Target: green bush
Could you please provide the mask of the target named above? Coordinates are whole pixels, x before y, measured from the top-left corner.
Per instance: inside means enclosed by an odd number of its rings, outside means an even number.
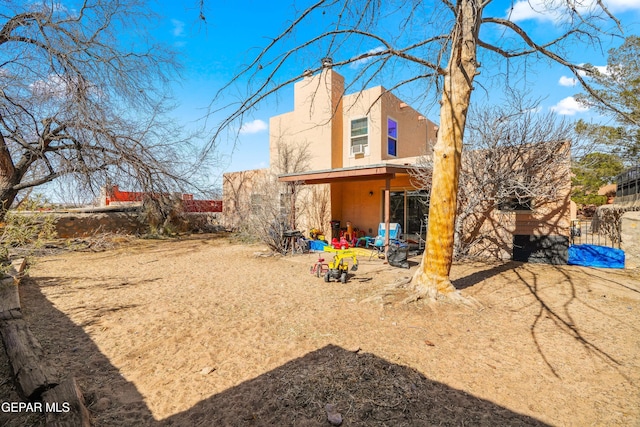
[[[574,194],[570,199],[579,205],[594,205],[599,206],[603,205],[607,203],[607,196],[600,195],[594,194]]]

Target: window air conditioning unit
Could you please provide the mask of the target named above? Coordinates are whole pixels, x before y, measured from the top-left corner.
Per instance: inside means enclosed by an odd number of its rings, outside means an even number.
[[[351,147],[351,151],[352,155],[356,155],[360,154],[364,155],[365,154],[366,146],[364,145],[355,145]]]

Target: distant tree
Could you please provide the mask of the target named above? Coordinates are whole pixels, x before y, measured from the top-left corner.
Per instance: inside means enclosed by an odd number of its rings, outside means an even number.
[[[417,298],[444,296],[458,298],[449,279],[453,256],[457,198],[467,114],[480,70],[487,70],[487,78],[504,78],[505,74],[496,71],[496,57],[508,60],[512,67],[527,67],[530,62],[541,59],[565,65],[583,85],[589,84],[581,75],[589,69],[568,60],[566,54],[567,43],[578,43],[586,50],[591,43],[597,45],[606,21],[621,25],[601,1],[586,6],[570,0],[540,2],[537,12],[550,14],[558,18],[553,34],[541,31],[535,36],[510,19],[511,9],[491,15],[492,0],[390,1],[360,1],[320,0],[296,12],[280,35],[272,38],[265,48],[243,67],[228,86],[220,92],[220,96],[241,79],[247,78],[256,85],[221,124],[219,133],[247,115],[259,103],[271,94],[303,77],[305,73],[319,71],[318,57],[333,57],[333,66],[360,65],[356,77],[365,85],[378,78],[384,70],[389,70],[391,91],[409,83],[433,82],[440,93],[440,120],[438,136],[433,155],[433,174],[429,212],[428,237],[422,262],[414,277],[414,287]],[[296,29],[304,28],[313,33],[302,41],[296,37]],[[302,70],[298,75],[287,72],[292,68]],[[420,91],[426,97],[431,85]],[[481,69],[482,62],[492,65]]]
[[[604,204],[606,201],[606,197],[594,197],[602,186],[614,183],[617,175],[621,173],[624,169],[624,165],[620,157],[614,154],[595,152],[586,155],[574,162],[572,169],[573,176],[572,181],[573,188],[572,193],[572,200],[580,204]]]
[[[600,147],[606,148],[612,153],[617,154],[626,164],[636,164],[640,156],[640,88],[640,36],[628,36],[620,47],[609,51],[606,69],[600,69],[591,65],[587,65],[586,77],[589,82],[588,91],[575,97],[579,102],[615,119],[617,126],[612,126],[590,123],[581,120],[576,124],[576,129],[579,134],[592,140]]]
[[[0,220],[21,191],[61,179],[72,182],[77,192],[92,192],[109,181],[149,191],[166,191],[183,182],[187,143],[175,144],[179,137],[178,130],[166,121],[167,82],[176,75],[177,67],[173,53],[161,47],[147,43],[148,35],[145,31],[143,37],[137,33],[149,17],[148,6],[144,1],[132,0],[115,1],[103,0],[88,0],[72,3],[41,0],[22,2],[2,0],[0,4]]]

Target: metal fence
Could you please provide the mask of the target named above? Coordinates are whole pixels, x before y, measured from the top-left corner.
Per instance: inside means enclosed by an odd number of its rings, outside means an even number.
[[[572,220],[571,225],[571,245],[589,244],[612,247],[615,248],[620,248],[620,235],[619,224],[616,225],[617,230],[612,230],[611,227],[606,227],[596,219],[591,220]]]

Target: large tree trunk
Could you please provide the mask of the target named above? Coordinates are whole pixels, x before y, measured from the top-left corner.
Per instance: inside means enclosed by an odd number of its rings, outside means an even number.
[[[0,222],[4,221],[4,218],[8,210],[13,203],[16,197],[18,192],[13,189],[11,184],[6,182],[1,176],[0,178]]]
[[[452,36],[451,55],[444,79],[444,85],[441,103],[440,122],[437,142],[434,148],[433,173],[430,202],[427,240],[422,262],[413,279],[413,285],[419,297],[435,298],[439,294],[449,294],[455,291],[449,279],[453,256],[455,221],[457,202],[457,194],[464,132],[467,113],[473,88],[472,84],[477,70],[476,53],[478,33],[482,10],[478,0],[459,0],[457,6],[457,19]]]
[[[11,176],[5,176],[5,170],[0,166],[0,222],[3,222],[6,214],[9,209],[13,203],[18,193],[14,188],[15,182],[15,173]]]
[[[4,138],[0,133],[0,222],[3,221],[6,213],[16,198],[18,192],[12,188],[16,183],[16,169],[14,165],[13,160],[5,142]]]

